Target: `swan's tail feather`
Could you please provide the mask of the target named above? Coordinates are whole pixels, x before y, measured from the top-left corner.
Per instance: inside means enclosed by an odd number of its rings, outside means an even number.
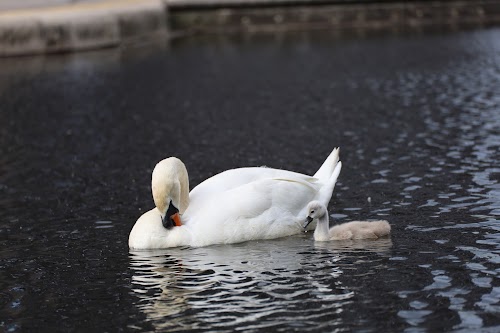
[[[341,161],[338,161],[333,172],[330,177],[325,183],[320,190],[319,195],[319,201],[323,203],[326,207],[328,204],[331,198],[336,182],[341,170],[342,166],[342,165]]]
[[[328,182],[334,184],[331,186],[334,186],[338,178],[341,171],[342,166],[342,162],[340,161],[336,164],[332,174],[331,175]]]
[[[314,175],[313,177],[318,179],[323,182],[326,182],[330,177],[334,171],[339,161],[339,148],[335,148],[330,154],[319,169]]]
[[[317,200],[327,206],[330,200],[338,177],[340,173],[342,167],[342,163],[339,159],[339,154],[340,148],[335,148],[328,157],[313,177],[319,180],[321,184],[321,188],[318,193]]]

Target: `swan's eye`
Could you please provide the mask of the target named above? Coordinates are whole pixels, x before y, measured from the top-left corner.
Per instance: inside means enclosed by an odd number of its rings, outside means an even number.
[[[312,209],[311,214],[314,214],[316,212],[313,210]]]

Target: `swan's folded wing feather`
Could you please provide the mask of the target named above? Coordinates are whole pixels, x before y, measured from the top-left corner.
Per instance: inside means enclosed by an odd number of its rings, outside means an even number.
[[[293,179],[289,178],[273,178],[273,180],[279,181],[283,181],[297,183],[305,186],[316,191],[318,190],[317,181],[317,179],[312,177],[305,177],[301,178],[297,177]]]
[[[279,179],[291,181],[305,181],[310,183],[314,183],[318,181],[316,178],[306,175],[286,170],[275,169],[264,167],[250,167],[246,168],[242,168],[227,170],[221,173],[207,179],[191,190],[190,195],[190,200],[197,200],[199,196],[202,200],[206,196],[217,194],[259,181],[267,179]]]
[[[297,217],[305,208],[307,203],[315,199],[320,189],[320,185],[316,183],[314,178],[300,175],[291,177],[281,178],[275,178],[258,181],[253,184],[255,192],[261,194],[266,191],[265,195],[270,199],[271,203],[269,208],[275,211],[282,211]]]
[[[234,220],[237,218],[254,218],[263,214],[270,209],[285,211],[295,215],[302,211],[307,203],[315,198],[320,188],[320,184],[316,183],[316,179],[312,177],[296,174],[297,176],[282,178],[272,178],[262,179],[241,185],[217,194],[207,195],[204,200],[197,200],[191,204],[188,213],[196,215],[202,215],[208,219],[216,218],[224,220]]]
[[[190,228],[195,231],[193,242],[199,246],[203,245],[204,239],[214,239],[222,243],[281,237],[297,233],[302,230],[297,218],[305,214],[304,210],[308,202],[314,199],[318,192],[320,185],[315,183],[311,177],[288,177],[286,178],[271,178],[254,181],[208,197],[197,205],[195,210],[190,211],[191,205],[186,212]]]

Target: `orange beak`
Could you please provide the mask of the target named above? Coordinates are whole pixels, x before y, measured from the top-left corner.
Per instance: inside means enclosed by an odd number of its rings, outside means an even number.
[[[180,226],[182,225],[181,220],[179,213],[176,213],[170,216],[170,217],[172,221],[174,221],[175,226]]]

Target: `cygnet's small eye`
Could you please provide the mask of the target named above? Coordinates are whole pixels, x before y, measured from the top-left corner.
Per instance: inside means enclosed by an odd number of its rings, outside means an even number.
[[[316,212],[313,210],[311,210],[311,214],[314,214]]]

